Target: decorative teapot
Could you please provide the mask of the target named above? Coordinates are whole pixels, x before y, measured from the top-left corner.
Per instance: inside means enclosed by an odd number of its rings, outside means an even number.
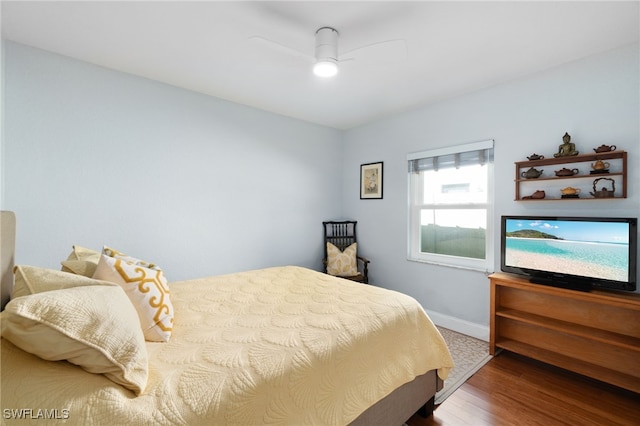
[[[580,189],[579,188],[567,187],[565,188],[560,190],[563,195],[575,195],[580,193]]]
[[[575,174],[579,173],[579,171],[577,168],[571,169],[563,168],[560,170],[555,171],[556,176],[572,176]]]
[[[538,171],[538,170],[532,167],[530,169],[525,172],[521,172],[521,177],[523,177],[527,179],[538,178],[543,172],[543,170]]]
[[[609,146],[604,144],[595,149],[594,147],[594,151],[597,153],[614,151],[616,150],[616,146],[614,145]]]
[[[615,180],[608,178],[599,178],[594,180],[593,185],[593,192],[590,192],[591,195],[596,198],[613,198],[615,193]],[[603,180],[611,182],[611,190],[604,186],[598,191],[596,187],[601,180]]]
[[[535,199],[544,199],[546,195],[545,191],[541,190],[536,190],[535,192],[528,196],[521,197],[526,200]]]
[[[544,159],[544,156],[533,153],[533,154],[527,157],[527,159],[532,161],[535,160],[540,160]]]
[[[597,160],[596,162],[591,164],[591,166],[594,170],[599,171],[601,171],[609,168],[610,167],[610,163],[608,162],[604,162],[601,160]]]

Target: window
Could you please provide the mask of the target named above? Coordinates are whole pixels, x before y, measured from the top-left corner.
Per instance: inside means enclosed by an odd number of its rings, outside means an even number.
[[[407,156],[409,171],[409,197],[408,254],[409,260],[420,261],[485,271],[493,268],[493,241],[491,228],[493,161],[493,140],[479,142],[447,148],[410,154]]]

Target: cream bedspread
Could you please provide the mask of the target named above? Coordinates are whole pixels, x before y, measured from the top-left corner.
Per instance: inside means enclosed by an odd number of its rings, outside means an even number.
[[[1,380],[2,423],[13,424],[6,410],[31,409],[34,416],[45,409],[72,424],[112,425],[116,424],[255,425],[285,424],[334,425],[347,424],[369,407],[399,386],[432,369],[437,369],[440,377],[445,380],[453,363],[443,339],[417,302],[406,295],[375,287],[351,282],[299,267],[279,267],[228,275],[170,283],[171,296],[175,311],[173,335],[168,343],[147,342],[149,354],[149,382],[140,397],[100,375],[88,373],[70,363],[44,361],[17,348],[6,340],[2,339]],[[29,420],[15,420],[15,424],[28,424]],[[31,422],[44,424],[36,418]]]

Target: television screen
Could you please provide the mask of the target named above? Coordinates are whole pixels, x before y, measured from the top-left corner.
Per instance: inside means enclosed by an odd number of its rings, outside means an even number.
[[[637,241],[637,218],[548,217],[544,216],[503,216],[501,231],[501,270],[529,276],[532,282],[578,289],[587,290],[594,286],[620,290],[634,291],[636,287]]]

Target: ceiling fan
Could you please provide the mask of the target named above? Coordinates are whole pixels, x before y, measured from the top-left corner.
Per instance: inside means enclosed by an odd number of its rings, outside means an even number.
[[[320,77],[334,77],[338,72],[340,63],[350,61],[373,63],[406,60],[408,53],[405,39],[394,39],[372,43],[339,53],[338,48],[338,42],[339,34],[337,30],[331,27],[326,26],[318,29],[315,33],[315,51],[313,55],[257,35],[248,39],[260,42],[272,48],[313,61],[313,73]]]

